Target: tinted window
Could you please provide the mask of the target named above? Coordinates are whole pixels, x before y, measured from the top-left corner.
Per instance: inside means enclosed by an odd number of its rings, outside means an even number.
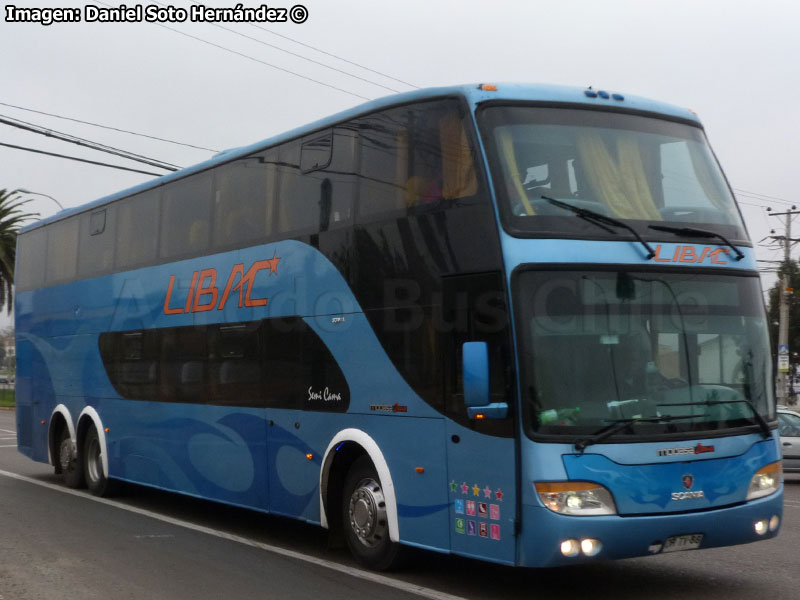
[[[80,231],[78,275],[82,277],[89,277],[109,271],[113,268],[115,245],[115,225],[113,217],[109,218],[109,212],[112,216],[116,206],[112,205],[104,209],[80,215]]]
[[[306,173],[327,167],[331,161],[333,141],[331,131],[323,135],[316,134],[302,144],[301,151],[301,160],[300,162],[301,172]]]
[[[371,220],[377,216],[430,210],[450,201],[473,196],[479,191],[474,165],[474,155],[457,101],[438,101],[393,109],[359,119],[359,129],[361,146],[359,204],[359,216],[362,221]]]
[[[76,276],[79,222],[78,217],[73,217],[53,224],[48,227],[46,281],[48,285],[72,279]]]
[[[149,191],[117,203],[117,245],[115,262],[117,268],[122,269],[137,266],[155,259],[157,245],[159,224],[159,191]]]
[[[274,149],[240,159],[216,169],[214,204],[214,230],[213,243],[214,247],[244,246],[253,241],[267,236],[270,232],[269,222],[275,195],[275,180],[277,153]]]
[[[18,248],[16,257],[15,286],[20,290],[36,288],[44,284],[45,266],[47,242],[47,228],[40,228],[23,234],[18,237]]]
[[[346,379],[326,345],[300,317],[294,317],[233,324],[182,327],[137,331],[102,333],[99,344],[102,360],[110,380],[121,397],[133,400],[286,408],[343,412],[349,405],[349,389]]]
[[[163,258],[167,258],[198,253],[209,247],[210,234],[212,177],[210,173],[203,173],[175,182],[165,187],[162,201],[160,247],[159,255]]]

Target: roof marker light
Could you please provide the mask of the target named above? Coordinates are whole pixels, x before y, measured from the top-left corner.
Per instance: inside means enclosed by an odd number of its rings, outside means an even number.
[[[605,91],[601,90],[597,92],[598,96],[603,99],[609,99],[610,97],[609,93]]]
[[[624,96],[618,93],[611,94],[613,99],[619,101],[624,101]]]
[[[597,97],[597,93],[591,90],[585,90],[584,93],[587,97],[591,98],[595,98]]]
[[[480,84],[477,88],[483,91],[497,91],[497,86],[493,84]]]

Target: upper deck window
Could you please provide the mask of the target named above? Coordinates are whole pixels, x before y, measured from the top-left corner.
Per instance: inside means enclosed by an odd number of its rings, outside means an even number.
[[[692,226],[711,230],[736,240],[747,240],[745,229],[731,193],[699,127],[677,122],[636,115],[590,110],[514,106],[489,106],[480,115],[505,226],[512,234],[561,237],[619,237],[621,232],[601,227],[551,203],[552,199],[631,223],[644,236],[655,237],[648,225]]]

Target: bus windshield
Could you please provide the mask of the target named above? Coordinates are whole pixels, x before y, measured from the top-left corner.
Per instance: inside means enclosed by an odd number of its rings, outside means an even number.
[[[728,186],[700,128],[684,123],[636,115],[593,110],[493,105],[480,112],[481,125],[488,149],[505,228],[514,235],[564,235],[570,237],[619,237],[619,230],[609,231],[575,215],[550,199],[626,221],[643,235],[654,236],[648,225],[700,226],[736,240],[747,240],[743,224]]]
[[[771,362],[765,318],[758,277],[700,273],[617,271],[543,271],[520,272],[516,282],[517,302],[520,307],[520,336],[525,412],[530,431],[541,434],[587,435],[620,420],[650,419],[619,431],[614,438],[689,432],[704,432],[755,425],[754,409],[767,420],[775,419],[771,391]]]

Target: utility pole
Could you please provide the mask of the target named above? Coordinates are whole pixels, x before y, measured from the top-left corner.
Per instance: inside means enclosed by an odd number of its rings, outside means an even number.
[[[792,205],[791,210],[783,213],[774,213],[770,212],[770,216],[785,216],[785,236],[773,236],[773,239],[782,241],[784,250],[783,273],[779,298],[779,321],[776,390],[778,402],[786,405],[792,395],[791,391],[789,337],[789,298],[793,293],[790,280],[789,267],[791,258],[790,251],[793,240],[791,236],[791,222],[793,215],[800,214],[796,209],[796,205]]]

